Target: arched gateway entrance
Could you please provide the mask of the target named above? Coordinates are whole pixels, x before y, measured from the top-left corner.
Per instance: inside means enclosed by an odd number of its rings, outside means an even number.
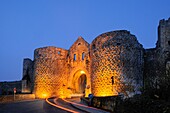
[[[73,76],[72,85],[73,83],[73,93],[80,93],[78,94],[82,93],[81,94],[85,93],[86,83],[87,85],[87,79],[86,75],[84,71],[80,71],[76,72]]]
[[[73,71],[72,76],[70,80],[71,80],[70,83],[71,81],[72,90],[72,94],[78,94],[82,95],[80,94],[87,96],[90,92],[90,78],[88,72],[83,70],[79,70],[74,72]]]
[[[85,74],[83,74],[78,78],[78,82],[79,86],[77,90],[75,91],[78,93],[85,93],[86,83],[86,79],[87,79]]]

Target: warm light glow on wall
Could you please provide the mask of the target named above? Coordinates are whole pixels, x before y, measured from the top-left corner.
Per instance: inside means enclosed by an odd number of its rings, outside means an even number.
[[[107,48],[101,48],[101,50],[100,51],[96,51],[94,55],[93,56],[94,60],[95,58],[96,60],[92,62],[92,93],[96,96],[100,97],[107,96],[113,96],[118,95],[119,90],[118,89],[120,85],[120,80],[119,80],[121,73],[120,54],[120,48],[116,47],[112,48],[110,53],[113,53],[111,54],[108,53],[109,49]]]
[[[40,48],[35,50],[34,59],[35,60],[34,65],[34,89],[33,93],[35,94],[36,98],[45,98],[57,96],[57,97],[66,98],[70,98],[71,94],[78,93],[79,93],[79,89],[80,90],[84,92],[84,88],[88,97],[88,94],[91,90],[91,88],[85,89],[83,85],[80,88],[80,83],[82,84],[80,80],[78,79],[83,75],[84,77],[84,75],[88,76],[86,80],[81,79],[85,84],[85,81],[88,85],[92,85],[90,83],[90,78],[89,71],[90,63],[89,55],[85,55],[86,52],[89,53],[88,50],[89,50],[88,46],[90,46],[84,40],[80,38],[80,45],[81,43],[79,50],[77,50],[77,45],[78,43],[71,47],[73,47],[74,48],[70,48],[70,57],[67,57],[69,51],[64,49],[53,47],[48,47]],[[73,59],[74,54],[76,58],[75,57],[76,63]],[[84,58],[78,57],[82,55],[82,56]],[[74,52],[72,56],[72,54],[73,50]],[[82,49],[83,51],[83,56],[82,53]],[[81,89],[82,87],[83,86],[83,90]]]
[[[36,97],[41,98],[46,98],[50,96],[51,96],[52,93],[51,88],[52,90],[52,85],[50,79],[49,80],[49,75],[47,74],[45,74],[41,76],[37,76],[35,82],[36,83],[35,86],[36,86],[35,89],[35,93]]]
[[[85,72],[84,71],[80,71],[81,74],[85,74]]]
[[[116,91],[114,86],[112,86],[112,89],[108,88],[108,90],[106,87],[106,90],[100,90],[97,94],[96,92],[96,96],[101,97],[109,96],[113,96],[118,95],[118,92]],[[103,87],[98,87],[101,89],[103,89]]]
[[[45,94],[44,92],[42,95],[43,98],[46,98],[47,96],[46,92]]]
[[[42,99],[50,97],[48,96],[50,95],[46,92],[39,92],[37,95],[38,98],[42,98]]]

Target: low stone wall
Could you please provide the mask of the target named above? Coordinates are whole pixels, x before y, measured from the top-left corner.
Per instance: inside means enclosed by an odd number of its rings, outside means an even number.
[[[95,107],[106,110],[113,112],[118,110],[116,110],[117,108],[117,106],[120,101],[121,101],[121,97],[119,96],[111,96],[107,97],[94,97],[92,100],[92,106]]]
[[[10,102],[15,101],[28,100],[30,100],[35,99],[35,95],[33,94],[17,94],[16,93],[15,98],[14,100],[14,95],[6,95],[0,96],[0,103]]]
[[[13,93],[13,89],[16,88],[17,89],[16,93],[21,93],[21,88],[22,90],[21,85],[22,87],[22,81],[21,80],[19,81],[12,81],[8,82],[4,81],[5,82],[0,82],[0,95],[12,95]]]

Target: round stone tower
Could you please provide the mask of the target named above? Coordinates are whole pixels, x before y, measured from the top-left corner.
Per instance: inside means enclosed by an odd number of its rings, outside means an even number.
[[[143,73],[142,71],[143,67],[143,48],[141,44],[137,41],[136,37],[129,32],[124,30],[120,30],[122,31],[117,31],[109,32],[102,34],[93,40],[90,46],[91,68],[91,77],[92,93],[96,96],[110,96],[117,95],[121,93],[128,97],[132,96],[136,93],[140,93],[140,88],[142,87],[143,79],[142,77]]]
[[[44,48],[39,48],[34,51],[34,82],[34,92],[36,97],[39,98],[43,98],[55,96],[60,95],[62,95],[63,91],[63,87],[67,82],[67,71],[68,73],[66,66],[67,66],[67,62],[66,58],[67,58],[68,51],[60,48],[52,47],[42,47]]]

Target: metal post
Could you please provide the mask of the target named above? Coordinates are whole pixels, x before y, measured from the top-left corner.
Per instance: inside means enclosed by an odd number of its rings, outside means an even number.
[[[14,93],[14,100],[15,102],[15,98],[16,88],[13,89]]]
[[[14,93],[14,102],[15,100],[15,91]]]

